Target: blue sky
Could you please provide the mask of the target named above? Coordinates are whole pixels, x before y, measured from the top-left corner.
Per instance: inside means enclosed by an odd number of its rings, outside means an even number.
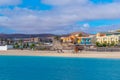
[[[120,28],[120,1],[116,0],[2,0],[0,2],[0,33],[48,33],[61,34],[68,33],[76,31],[83,31],[89,33],[94,33],[104,31],[115,30]]]

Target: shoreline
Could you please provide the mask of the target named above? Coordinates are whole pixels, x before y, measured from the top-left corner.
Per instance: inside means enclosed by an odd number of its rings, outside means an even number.
[[[88,51],[84,51],[77,53],[73,53],[69,51],[70,52],[66,51],[65,53],[58,53],[54,51],[38,51],[24,50],[10,50],[6,51],[0,51],[0,56],[36,56],[40,57],[38,56],[49,57],[64,57],[79,58],[107,58],[116,59],[120,59],[120,52],[96,52]]]

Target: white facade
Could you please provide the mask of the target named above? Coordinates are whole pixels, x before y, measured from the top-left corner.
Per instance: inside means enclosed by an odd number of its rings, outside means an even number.
[[[6,45],[4,46],[0,46],[0,50],[6,50],[13,49],[13,46],[11,45]]]
[[[102,43],[106,42],[109,43],[116,42],[114,43],[118,44],[120,40],[120,35],[110,35],[112,36],[107,36],[97,37],[97,42]]]

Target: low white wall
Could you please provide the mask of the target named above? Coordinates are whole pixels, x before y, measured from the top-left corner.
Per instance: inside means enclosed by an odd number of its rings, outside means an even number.
[[[0,50],[7,50],[7,46],[0,46]]]
[[[13,46],[11,45],[6,45],[4,46],[0,46],[0,50],[4,50],[13,49]]]
[[[7,49],[13,49],[13,45],[7,45]]]

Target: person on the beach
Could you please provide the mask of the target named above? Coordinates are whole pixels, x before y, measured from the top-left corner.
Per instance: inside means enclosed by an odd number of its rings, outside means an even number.
[[[57,52],[60,53],[64,53],[62,49],[57,49]]]
[[[78,46],[75,46],[74,50],[76,54],[77,52],[78,54],[79,49],[78,51]]]

